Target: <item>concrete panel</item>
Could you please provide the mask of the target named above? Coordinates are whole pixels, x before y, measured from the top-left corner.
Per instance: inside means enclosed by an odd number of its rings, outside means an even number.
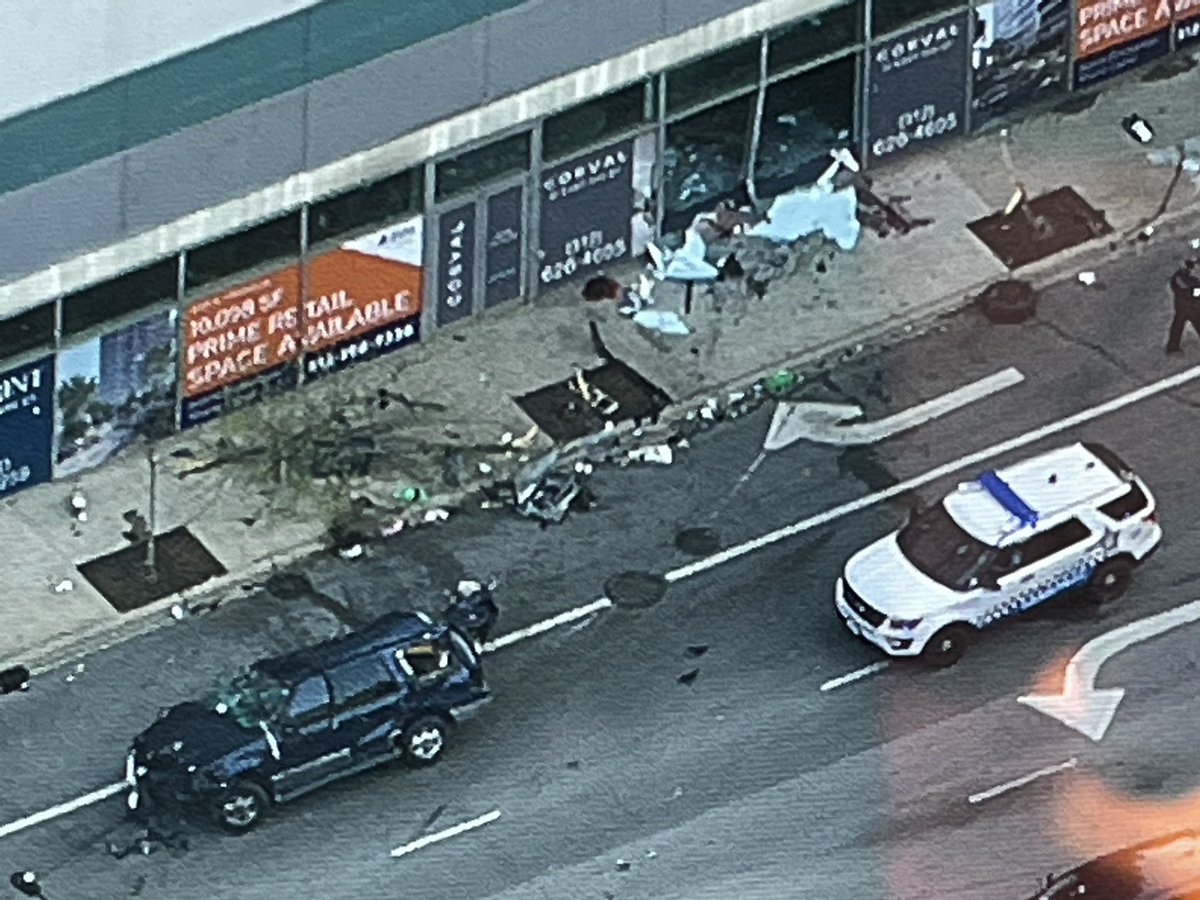
[[[125,193],[128,230],[135,233],[172,221],[202,208],[244,196],[299,172],[303,165],[303,91],[295,91],[151,142],[127,152],[128,164]]]
[[[668,35],[677,33],[747,7],[756,5],[757,0],[665,0],[664,25]],[[802,10],[798,10],[797,15],[802,17]]]
[[[656,39],[659,35],[660,22],[654,6],[642,0],[591,0],[587,3],[565,2],[561,0],[539,0],[486,21],[488,41],[486,84],[489,99],[504,96],[527,88],[546,80],[613,57]]]
[[[420,127],[476,106],[484,101],[484,26],[474,24],[451,35],[441,36],[313,84],[310,89],[309,134],[309,166],[320,166],[368,148],[381,145]]]
[[[0,120],[18,114],[235,34],[316,5],[320,0],[205,0],[200,4],[174,0],[70,0],[70,15],[64,15],[65,0],[34,2],[30,0],[0,0],[0,92]]]
[[[85,251],[113,244],[125,236],[121,220],[121,161],[119,157],[111,157],[54,177],[18,191],[0,195],[0,283],[8,282]]]

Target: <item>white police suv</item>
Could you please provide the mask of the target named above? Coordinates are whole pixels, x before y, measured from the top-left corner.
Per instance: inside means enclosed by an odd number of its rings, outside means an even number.
[[[1144,483],[1110,449],[1094,443],[1079,443],[1035,456],[1005,469],[983,472],[976,480],[964,483],[937,504],[913,516],[906,525],[851,556],[835,588],[836,611],[849,630],[895,657],[918,657],[937,666],[956,663],[976,631],[1077,587],[1100,603],[1119,597],[1127,588],[1133,568],[1154,552],[1162,538],[1153,497]]]

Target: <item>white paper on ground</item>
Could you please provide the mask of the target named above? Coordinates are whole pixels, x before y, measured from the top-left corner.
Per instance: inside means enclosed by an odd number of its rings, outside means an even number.
[[[853,186],[832,191],[819,185],[793,191],[776,197],[768,212],[768,220],[757,223],[746,233],[780,243],[790,243],[816,231],[821,231],[827,239],[834,241],[841,250],[850,250],[856,245],[861,229],[857,216],[857,197]]]
[[[690,330],[679,315],[675,312],[652,309],[638,311],[633,317],[633,321],[642,327],[668,335],[683,336],[690,334]]]

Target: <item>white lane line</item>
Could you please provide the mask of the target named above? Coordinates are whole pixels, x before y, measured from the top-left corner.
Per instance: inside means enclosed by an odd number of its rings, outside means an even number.
[[[967,801],[971,804],[977,804],[994,798],[1004,793],[1024,786],[1040,778],[1059,773],[1077,767],[1077,758],[1071,758],[1067,762],[1043,768],[1029,774],[981,792],[969,796]]]
[[[886,669],[889,665],[889,661],[880,661],[872,664],[839,677],[827,681],[820,686],[821,692],[826,692],[873,675]]]
[[[483,645],[483,652],[490,653],[502,648],[545,632],[590,616],[603,609],[611,608],[613,604],[609,598],[601,597],[595,601],[501,636]]]
[[[436,833],[431,834],[392,850],[390,855],[394,858],[399,858],[416,851],[491,823],[501,816],[501,811],[497,809],[484,815]]]
[[[823,525],[921,487],[940,478],[1109,414],[1141,401],[1181,386],[1200,377],[1200,366],[1196,366],[1062,419],[1045,425],[981,450],[963,456],[881,491],[859,498],[668,572],[664,577],[668,582],[675,582],[731,561],[785,539]]]
[[[125,782],[116,782],[70,801],[65,802],[7,824],[0,826],[0,837],[5,837],[31,827],[94,804],[120,793],[129,787]]]

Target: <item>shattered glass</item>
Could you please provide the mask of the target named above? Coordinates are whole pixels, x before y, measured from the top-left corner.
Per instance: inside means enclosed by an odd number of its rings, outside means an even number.
[[[219,687],[206,698],[206,704],[217,711],[229,715],[243,728],[257,728],[261,722],[273,720],[284,711],[290,693],[286,685],[258,670],[252,669],[235,677],[227,684]]]

